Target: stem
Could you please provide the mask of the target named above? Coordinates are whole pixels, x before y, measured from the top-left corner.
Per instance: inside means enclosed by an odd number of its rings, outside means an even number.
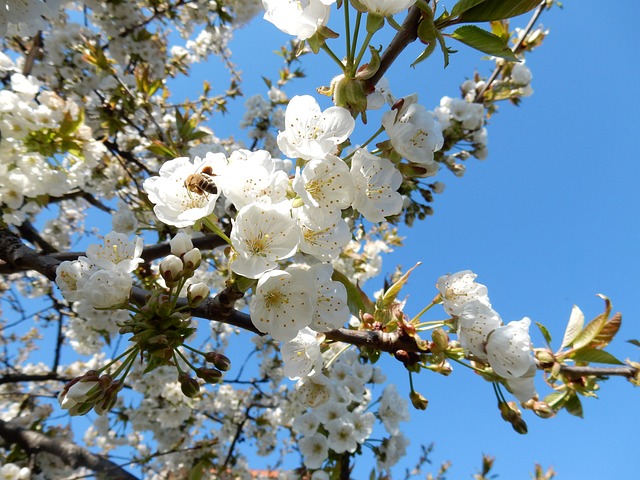
[[[355,52],[356,47],[359,34],[360,27],[362,16],[362,12],[357,11],[356,22],[353,37],[351,54],[348,61],[351,67],[351,69],[349,73],[351,77],[354,77],[357,69],[353,56]]]
[[[412,323],[416,321],[425,313],[436,304],[432,300],[432,302],[422,309],[416,316],[411,319],[410,323]],[[434,323],[432,322],[426,322],[421,325],[423,325],[426,323]]]
[[[362,144],[358,147],[360,148],[364,148],[370,143],[379,135],[384,131],[384,127],[382,125],[373,135]],[[353,152],[346,156],[343,160],[343,161],[347,161],[349,159],[354,155],[357,150],[354,150]]]
[[[344,9],[345,33],[346,50],[347,66],[346,64],[347,71],[351,71],[353,57],[352,59],[351,40],[350,22],[349,13],[349,5],[348,0],[343,3]]]
[[[323,43],[321,47],[322,50],[325,51],[334,62],[339,65],[344,74],[345,71],[345,66],[343,62],[339,59],[326,43]]]
[[[349,348],[353,345],[347,344],[347,345],[338,352],[337,352],[335,356],[328,361],[324,368],[327,370],[336,359]]]
[[[112,376],[115,378],[119,376],[119,375],[126,366],[127,370],[127,374],[130,369],[139,351],[137,346],[133,346],[131,350],[136,350],[131,352],[125,360],[115,371]],[[118,357],[118,358],[122,357],[124,354]],[[116,361],[115,359],[112,363]],[[123,378],[127,376],[125,375]]]
[[[179,349],[176,348],[174,351],[174,358],[176,352],[188,366],[194,371],[196,371],[197,367],[196,367],[181,353]],[[181,373],[182,373],[178,365],[178,363],[176,360],[176,364]]]
[[[230,245],[231,245],[231,241],[221,229],[214,223],[210,217],[205,217],[201,219],[201,220],[204,225],[213,233],[217,235]]]
[[[354,73],[356,72],[360,64],[360,62],[366,51],[370,41],[373,36],[373,33],[367,32],[367,35],[360,49],[360,51],[354,63],[353,72]]]
[[[137,355],[138,346],[133,346],[127,350],[117,357],[113,359],[106,365],[105,366],[98,370],[98,372],[102,372],[111,366],[123,357],[130,354],[135,350]]]

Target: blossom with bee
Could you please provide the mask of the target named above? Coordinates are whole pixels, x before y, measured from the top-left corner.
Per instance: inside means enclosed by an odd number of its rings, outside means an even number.
[[[155,204],[154,209],[157,218],[163,223],[181,228],[191,226],[200,219],[210,215],[213,211],[217,200],[220,194],[219,189],[209,185],[210,181],[215,184],[216,178],[227,166],[227,159],[223,153],[207,153],[204,158],[195,157],[193,163],[189,157],[180,157],[163,164],[159,172],[159,176],[150,177],[144,181],[143,186],[151,202]],[[198,176],[204,177],[205,181]]]

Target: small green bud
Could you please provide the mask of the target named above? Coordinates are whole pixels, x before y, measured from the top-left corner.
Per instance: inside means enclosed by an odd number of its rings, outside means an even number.
[[[198,396],[200,387],[199,382],[185,373],[179,373],[178,380],[181,386],[181,389],[184,395],[190,398],[194,398]]]
[[[447,350],[449,345],[449,337],[446,333],[442,328],[435,328],[432,333],[432,339],[435,346],[438,351],[442,352]]]
[[[196,369],[196,375],[207,383],[212,384],[216,384],[221,382],[222,378],[222,372],[214,368],[199,367],[201,368]]]
[[[216,352],[208,352],[205,356],[205,361],[214,365],[218,369],[222,371],[229,371],[231,364],[229,358],[223,355]]]

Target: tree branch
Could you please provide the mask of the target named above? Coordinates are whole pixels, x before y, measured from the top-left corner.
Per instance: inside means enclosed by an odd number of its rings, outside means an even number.
[[[100,478],[112,480],[137,480],[139,479],[108,459],[90,452],[69,441],[58,438],[51,438],[42,433],[29,430],[15,424],[11,421],[7,422],[0,420],[0,435],[7,444],[17,444],[27,452],[33,454],[44,452],[54,455],[73,468],[85,467],[100,474]]]
[[[410,8],[407,16],[402,24],[402,28],[396,34],[383,53],[380,60],[380,65],[376,73],[369,79],[365,83],[365,91],[369,90],[373,90],[375,86],[382,77],[391,66],[395,60],[406,47],[417,39],[417,28],[422,15],[421,10],[415,5]]]

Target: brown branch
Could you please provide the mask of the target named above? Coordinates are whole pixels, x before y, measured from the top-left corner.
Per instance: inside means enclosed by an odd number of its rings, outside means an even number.
[[[51,372],[44,374],[33,374],[15,373],[2,375],[0,378],[0,385],[5,384],[28,382],[55,381],[68,382],[72,379],[64,377],[60,377],[56,372]]]
[[[628,378],[635,378],[638,372],[638,369],[630,366],[618,367],[602,367],[578,366],[562,365],[560,370],[561,374],[572,378],[576,378],[586,376],[606,377],[609,376],[622,376]]]
[[[33,454],[44,452],[54,455],[72,468],[84,467],[100,474],[100,478],[112,480],[138,480],[137,478],[116,464],[105,458],[95,454],[69,441],[59,438],[52,438],[42,433],[29,430],[15,424],[11,421],[7,422],[0,420],[0,437],[8,444],[17,444],[27,452]]]
[[[361,347],[367,347],[393,354],[401,350],[411,353],[425,353],[411,336],[397,332],[391,333],[376,331],[357,331],[344,328],[325,333],[326,340],[340,341]],[[53,281],[55,277],[55,271],[61,261],[49,255],[44,255],[22,244],[19,238],[7,229],[0,229],[0,260],[21,268],[38,271]],[[195,317],[217,321],[241,328],[256,334],[263,335],[253,324],[249,315],[233,308],[235,303],[244,294],[233,287],[228,287],[212,298],[206,300],[190,312]],[[567,376],[622,376],[632,379],[639,370],[632,367],[585,367],[563,366],[561,371]],[[131,298],[139,304],[145,304],[150,292],[138,287],[132,287]],[[194,239],[194,244],[200,241],[213,242],[212,238]],[[187,299],[181,299],[176,306],[180,307],[187,304]],[[153,247],[169,249],[167,244]]]
[[[375,86],[382,77],[391,66],[395,60],[406,47],[417,39],[417,28],[422,15],[421,10],[415,5],[410,8],[407,16],[402,24],[402,28],[398,31],[381,56],[379,69],[372,77],[365,82],[365,91],[373,90]]]

